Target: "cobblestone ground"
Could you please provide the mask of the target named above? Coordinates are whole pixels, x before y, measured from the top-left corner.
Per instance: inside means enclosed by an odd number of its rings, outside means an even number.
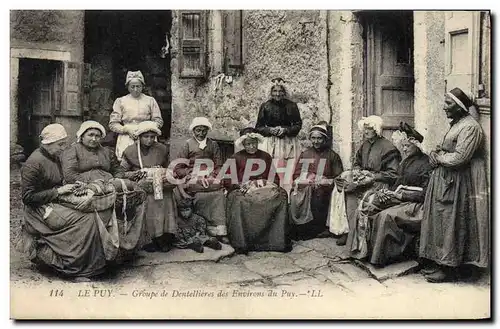
[[[272,290],[283,301],[288,299],[293,310],[293,314],[287,313],[287,307],[271,308],[269,303],[258,303],[258,299],[246,299],[251,302],[235,313],[240,317],[300,318],[307,317],[338,318],[378,318],[382,317],[399,318],[479,318],[490,317],[490,277],[486,274],[473,282],[430,284],[418,273],[418,265],[414,262],[406,262],[377,270],[365,264],[349,260],[345,248],[337,246],[332,238],[295,242],[291,253],[263,252],[237,256],[229,245],[219,251],[206,249],[202,255],[189,250],[174,250],[167,253],[141,253],[136,261],[97,281],[86,283],[71,283],[48,274],[39,273],[27,259],[14,248],[19,236],[19,230],[22,213],[19,184],[19,171],[14,169],[11,173],[11,260],[11,293],[19,303],[36,293],[48,295],[52,289],[68,289],[77,295],[84,289],[108,292],[114,298],[106,313],[107,317],[123,317],[123,308],[130,304],[130,295],[142,303],[151,302],[164,291],[177,298],[176,305],[181,305],[184,297],[192,301],[194,296],[211,292],[216,295],[221,291],[227,294],[213,302],[214,307],[223,300],[234,299],[233,307],[237,307],[237,301],[253,293],[265,293],[265,299]],[[174,312],[178,318],[214,316],[206,306],[200,311],[194,313],[189,309],[199,303],[195,302]],[[141,308],[140,317],[166,318],[170,314],[167,310],[157,313],[157,303],[154,308]],[[51,316],[64,317],[63,307]],[[100,314],[98,308],[93,310],[85,306],[90,314]],[[233,318],[222,311],[216,317]],[[50,317],[49,313],[41,313],[37,316]]]

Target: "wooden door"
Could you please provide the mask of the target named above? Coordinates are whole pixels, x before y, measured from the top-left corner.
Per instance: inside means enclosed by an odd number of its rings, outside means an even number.
[[[44,127],[54,121],[56,112],[60,110],[61,100],[62,69],[61,62],[53,61],[24,59],[20,61],[19,94],[20,99],[19,104],[21,108],[19,139],[28,154],[39,146],[39,135]]]
[[[402,120],[414,126],[414,81],[413,58],[413,12],[407,12],[391,13],[378,13],[368,19],[367,30],[367,115],[376,115],[382,117],[384,121],[383,135],[390,139],[392,132],[397,129]]]
[[[19,140],[28,155],[41,144],[39,136],[45,125],[57,122],[62,124],[66,129],[70,140],[74,141],[74,136],[85,115],[88,111],[88,101],[84,94],[85,72],[89,70],[88,65],[81,63],[24,59],[20,62],[19,89],[20,123]]]

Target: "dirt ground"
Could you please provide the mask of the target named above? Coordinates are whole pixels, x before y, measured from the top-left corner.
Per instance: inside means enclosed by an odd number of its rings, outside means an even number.
[[[28,259],[15,248],[19,240],[22,211],[19,170],[11,170],[10,269],[12,316],[18,318],[73,318],[72,304],[61,303],[56,310],[49,308],[28,309],[14,305],[24,305],[28,298],[44,300],[55,289],[69,291],[72,303],[84,302],[79,297],[83,289],[98,291],[108,291],[113,301],[106,304],[107,310],[105,314],[95,304],[82,306],[87,310],[83,318],[91,317],[124,318],[123,308],[133,305],[144,305],[159,297],[159,290],[169,291],[172,298],[176,293],[178,298],[163,301],[172,309],[158,309],[158,303],[128,312],[126,318],[193,318],[189,305],[176,307],[193,299],[189,293],[194,294],[201,290],[215,293],[224,289],[230,295],[223,298],[217,298],[204,307],[204,312],[196,313],[196,318],[205,318],[216,314],[221,318],[233,318],[241,313],[224,313],[221,309],[235,307],[245,293],[277,291],[285,302],[277,308],[273,308],[273,304],[260,303],[249,299],[253,312],[242,312],[244,318],[259,318],[263,316],[285,318],[316,318],[320,317],[349,318],[484,318],[490,316],[490,276],[485,274],[473,282],[430,284],[419,274],[416,262],[407,262],[378,271],[349,259],[345,248],[336,246],[334,238],[295,242],[291,253],[263,252],[236,256],[231,246],[224,246],[223,251],[207,251],[203,254],[198,254],[193,251],[175,250],[168,253],[141,253],[136,261],[93,282],[85,283],[72,283],[46,273],[40,273]],[[360,303],[370,307],[360,309]],[[148,299],[140,294],[150,294]],[[396,308],[386,305],[401,305]],[[286,312],[295,308],[292,314]],[[319,289],[321,296],[316,298]]]

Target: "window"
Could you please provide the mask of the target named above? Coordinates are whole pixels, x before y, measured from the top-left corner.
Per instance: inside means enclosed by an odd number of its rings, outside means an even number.
[[[478,96],[479,82],[479,67],[480,57],[479,53],[480,29],[480,12],[476,11],[447,11],[445,15],[445,78],[447,90],[459,87],[465,92],[472,94],[474,99]]]
[[[185,78],[202,78],[206,76],[206,35],[207,31],[206,24],[206,11],[180,11],[180,56],[179,61],[180,77]]]

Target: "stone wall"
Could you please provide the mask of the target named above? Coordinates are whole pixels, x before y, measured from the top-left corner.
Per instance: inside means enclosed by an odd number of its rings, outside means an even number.
[[[339,153],[345,168],[349,168],[352,163],[352,157],[354,150],[358,148],[361,140],[361,136],[355,123],[363,116],[365,95],[364,86],[364,46],[362,25],[355,14],[349,11],[329,11],[328,15],[329,29],[329,59],[331,88],[330,93],[330,102],[332,111],[333,149]]]
[[[10,137],[11,143],[17,143],[18,133],[18,88],[19,58],[30,58],[60,60],[82,62],[84,55],[84,10],[10,10],[10,45],[11,51],[10,72],[11,76],[10,93],[10,118],[11,122],[10,129]],[[72,122],[67,122],[69,133],[72,137],[75,131],[74,126],[78,123],[73,119]]]
[[[219,139],[234,140],[245,120],[256,120],[260,104],[269,98],[271,78],[279,76],[286,80],[289,98],[297,102],[304,122],[303,128],[299,136],[303,141],[310,126],[320,120],[330,121],[330,113],[327,103],[328,94],[326,89],[328,72],[326,57],[326,12],[316,11],[243,11],[244,50],[244,70],[242,75],[233,77],[232,83],[223,83],[216,91],[213,77],[220,72],[213,71],[209,80],[179,78],[178,57],[178,39],[172,38],[172,92],[173,98],[172,111],[171,154],[176,154],[179,146],[190,134],[187,127],[194,116],[207,116],[214,125],[212,136]],[[214,21],[218,16],[212,11],[209,16],[209,64],[214,68],[220,67],[220,29],[214,26]],[[178,12],[173,13],[172,35],[178,35]]]
[[[414,22],[415,44],[420,46],[415,48],[415,122],[416,128],[424,137],[424,151],[428,152],[441,143],[449,127],[449,122],[443,110],[445,86],[445,48],[443,43],[445,30],[445,17],[443,12],[414,12]],[[480,79],[485,86],[487,99],[476,100],[479,105],[479,120],[485,133],[486,158],[488,162],[488,173],[490,173],[491,136],[489,107],[491,66],[489,52],[491,46],[490,31],[485,27],[489,25],[489,19],[486,15],[482,21],[482,27],[481,46],[482,50]]]
[[[438,143],[441,143],[449,125],[448,120],[442,109],[444,102],[443,96],[445,92],[445,48],[443,43],[445,27],[445,17],[443,12],[436,11],[432,12],[416,11],[414,14],[414,41],[416,46],[414,52],[415,84],[415,127],[424,137],[423,147],[425,151],[429,151],[435,148]]]
[[[481,54],[480,71],[481,69],[480,77],[480,81],[485,87],[484,93],[484,97],[491,98],[492,93],[491,86],[491,27],[490,12],[483,12],[481,16]]]
[[[12,10],[10,13],[10,33],[11,47],[43,49],[47,50],[68,51],[71,53],[71,61],[79,62],[83,62],[84,19],[84,10]]]

